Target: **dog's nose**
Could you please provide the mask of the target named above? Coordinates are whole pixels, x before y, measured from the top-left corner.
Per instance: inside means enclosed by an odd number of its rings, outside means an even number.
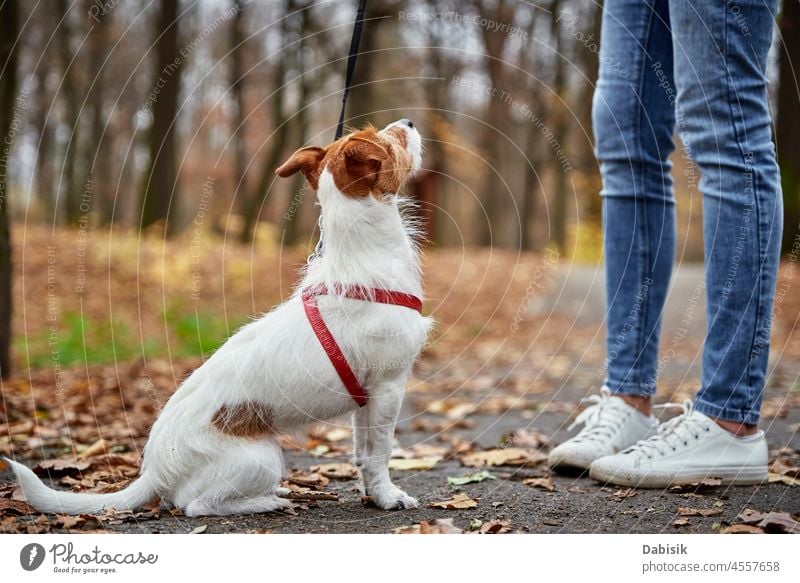
[[[399,123],[405,125],[410,128],[414,128],[414,125],[412,121],[406,118],[402,119],[397,123]]]

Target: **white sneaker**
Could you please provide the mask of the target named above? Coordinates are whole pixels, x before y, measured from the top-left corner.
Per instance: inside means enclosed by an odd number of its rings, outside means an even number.
[[[647,436],[659,424],[654,417],[648,418],[618,397],[612,396],[608,387],[603,387],[598,395],[592,395],[581,401],[595,403],[581,412],[570,426],[570,430],[577,425],[584,424],[584,428],[574,437],[554,448],[549,455],[548,462],[550,467],[556,469],[573,469],[586,470],[598,458],[614,454],[632,445]]]
[[[725,430],[709,417],[693,409],[691,400],[681,405],[684,413],[662,424],[655,435],[617,454],[598,459],[591,465],[590,476],[599,481],[624,486],[634,486],[646,488],[658,488],[695,483],[707,478],[718,478],[725,484],[757,484],[766,481],[768,474],[768,449],[763,430],[752,436],[738,437]]]

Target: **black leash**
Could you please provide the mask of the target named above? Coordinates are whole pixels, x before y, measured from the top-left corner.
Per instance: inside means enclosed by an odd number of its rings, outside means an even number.
[[[334,140],[341,138],[343,134],[346,105],[352,83],[363,27],[366,4],[366,0],[359,0],[359,3],[350,46],[347,65],[344,89],[342,99],[342,106]]]
[[[366,0],[359,0],[349,51],[345,79],[345,83],[342,98],[342,105],[335,136],[335,140],[341,138],[343,134],[346,109],[346,105],[352,83],[363,27],[366,4]],[[318,223],[320,233],[320,237],[314,251],[308,258],[309,263],[316,257],[322,256],[324,246],[323,241],[323,236],[322,217],[320,216]]]

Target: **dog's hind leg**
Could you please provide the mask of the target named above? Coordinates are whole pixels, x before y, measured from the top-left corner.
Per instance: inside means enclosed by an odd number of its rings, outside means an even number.
[[[228,499],[216,502],[212,502],[199,498],[189,503],[185,511],[186,515],[192,517],[208,515],[219,515],[248,514],[278,511],[293,508],[293,503],[286,499],[275,496],[262,496],[253,498]]]
[[[283,461],[280,446],[272,439],[251,440],[226,438],[225,442],[198,469],[185,483],[176,496],[177,503],[189,516],[233,514],[239,512],[265,512],[290,507],[292,502],[276,497],[283,473]]]

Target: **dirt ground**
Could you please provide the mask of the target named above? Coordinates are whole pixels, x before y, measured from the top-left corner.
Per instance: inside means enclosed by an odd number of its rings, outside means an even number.
[[[764,406],[764,422],[773,461],[780,459],[787,479],[755,487],[724,487],[711,484],[675,490],[635,490],[603,486],[583,476],[551,476],[542,460],[550,446],[566,439],[580,399],[602,384],[602,282],[595,268],[554,269],[546,292],[525,302],[519,325],[526,327],[524,342],[514,342],[514,333],[496,334],[455,347],[436,345],[425,353],[414,375],[397,430],[397,459],[414,462],[433,457],[431,469],[393,470],[395,483],[420,500],[419,509],[386,512],[364,505],[352,479],[308,478],[308,470],[321,464],[348,463],[349,437],[345,425],[317,429],[304,445],[287,450],[287,467],[304,482],[336,499],[299,503],[294,513],[190,519],[178,513],[152,510],[75,519],[27,515],[7,469],[0,468],[0,532],[36,532],[217,533],[230,532],[313,533],[382,533],[447,518],[457,530],[478,531],[494,525],[493,532],[562,533],[714,533],[741,522],[748,512],[800,514],[800,488],[797,476],[800,417],[800,363],[786,348],[794,337],[794,327],[773,357]],[[108,455],[94,466],[66,465],[55,478],[58,488],[111,490],[135,476],[137,459],[154,412],[140,404],[146,395],[156,400],[168,397],[170,382],[198,364],[193,360],[166,370],[133,368],[125,372],[133,381],[120,381],[131,402],[119,403],[93,386],[110,380],[104,369],[81,386],[82,370],[66,377],[69,413],[64,420],[46,406],[49,387],[33,380],[5,386],[4,407],[11,412],[3,444],[31,466],[43,458],[75,459],[72,454],[101,437]],[[676,274],[664,323],[663,345],[678,335],[701,339],[704,325],[702,294],[697,294],[702,268],[688,267]],[[664,361],[663,385],[658,400],[679,401],[693,395],[699,370],[699,342],[690,342]],[[523,464],[472,467],[465,464],[467,453],[504,452],[522,446],[527,457]],[[455,486],[447,480],[487,470],[493,478]],[[448,500],[465,493],[469,508],[432,508],[432,503]],[[114,421],[114,411],[124,405],[127,414],[124,427]],[[32,425],[30,415],[54,426],[48,430]],[[64,446],[64,426],[70,428],[72,442]],[[91,408],[82,418],[88,393],[92,395]],[[154,384],[140,386],[142,377]]]

